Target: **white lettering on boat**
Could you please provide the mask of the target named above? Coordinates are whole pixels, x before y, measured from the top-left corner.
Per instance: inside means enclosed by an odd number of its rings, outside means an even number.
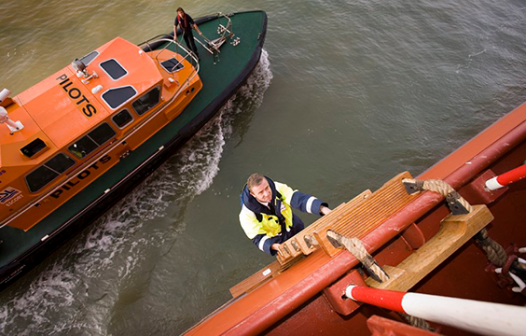
[[[0,203],[4,204],[8,206],[14,203],[23,197],[20,191],[14,188],[10,187],[7,188],[0,192]]]
[[[10,206],[18,201],[22,198],[23,198],[23,194],[20,194],[15,197],[15,198],[11,200],[4,204],[7,206]]]
[[[78,105],[80,110],[88,117],[90,117],[97,113],[96,109],[79,89],[73,86],[72,88],[73,83],[66,74],[62,74],[62,75],[56,78],[56,80],[60,81],[60,85],[72,100]]]

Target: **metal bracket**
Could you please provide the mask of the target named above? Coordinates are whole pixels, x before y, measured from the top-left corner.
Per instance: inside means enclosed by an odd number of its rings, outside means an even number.
[[[341,243],[329,235],[327,233],[327,236],[326,236],[328,240],[333,246],[335,248],[341,248],[344,246]],[[331,231],[333,230],[329,230],[328,232]]]
[[[458,200],[462,197],[455,191],[453,191],[446,195],[446,201],[448,206],[450,210],[453,215],[460,215],[467,214],[469,213],[468,209],[466,209]]]
[[[419,192],[423,191],[423,189],[424,181],[418,180],[414,181],[416,182],[412,182],[402,181],[407,192],[407,193],[411,195],[416,193]]]

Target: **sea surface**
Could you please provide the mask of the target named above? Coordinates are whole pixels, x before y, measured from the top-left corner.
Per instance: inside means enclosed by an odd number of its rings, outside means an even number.
[[[156,35],[171,31],[176,8],[182,5],[194,18],[211,13],[261,9],[268,13],[268,32],[261,62],[248,81],[211,121],[176,154],[129,195],[35,269],[0,294],[0,334],[5,335],[179,335],[230,298],[229,288],[274,260],[257,249],[244,235],[238,223],[239,193],[250,173],[260,172],[300,190],[313,194],[335,206],[366,189],[374,190],[397,173],[407,170],[416,176],[526,100],[526,4],[523,0],[499,1],[482,0],[402,1],[343,0],[320,1],[232,0],[198,1],[136,0],[118,1],[3,0],[0,4],[0,86],[9,88],[15,95],[118,35],[138,44]],[[315,220],[316,216],[302,215],[306,224]]]

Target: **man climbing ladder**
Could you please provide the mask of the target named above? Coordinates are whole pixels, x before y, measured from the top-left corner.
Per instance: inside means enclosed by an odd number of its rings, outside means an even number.
[[[327,204],[312,196],[296,191],[284,184],[273,181],[269,178],[257,173],[250,176],[241,194],[241,203],[242,207],[239,217],[241,225],[246,234],[259,249],[271,255],[276,255],[279,245],[296,234],[304,228],[303,221],[292,212],[292,208],[309,213],[317,213],[324,216],[332,211]]]

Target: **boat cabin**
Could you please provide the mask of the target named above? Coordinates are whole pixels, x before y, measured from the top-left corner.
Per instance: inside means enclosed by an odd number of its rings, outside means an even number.
[[[6,124],[0,127],[0,226],[8,225],[26,231],[91,183],[144,142],[170,121],[177,117],[202,87],[198,73],[198,64],[191,54],[176,53],[164,48],[153,51],[147,51],[121,38],[116,38],[13,98],[1,97],[0,121]]]

